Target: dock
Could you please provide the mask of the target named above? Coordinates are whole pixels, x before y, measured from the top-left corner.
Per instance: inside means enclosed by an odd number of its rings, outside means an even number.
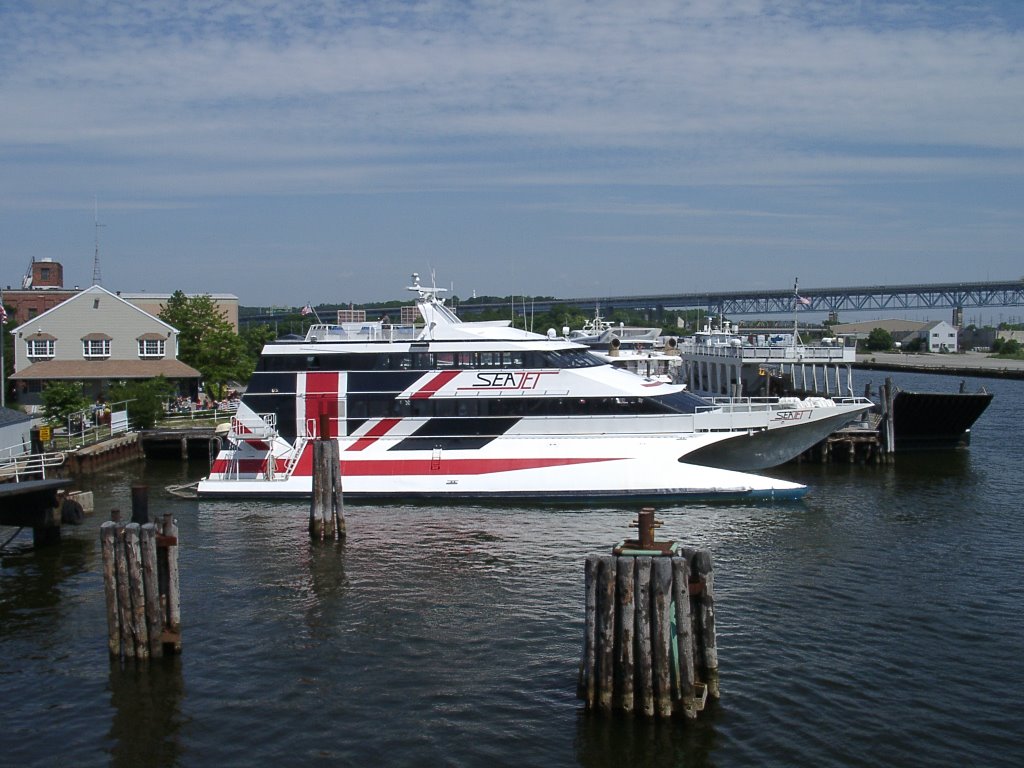
[[[73,481],[64,477],[0,483],[0,525],[15,527],[32,527],[34,546],[58,542],[60,538],[60,528],[62,521],[62,508],[58,495],[60,490],[70,487]]]
[[[138,433],[142,452],[146,457],[159,458],[178,458],[185,460],[192,458],[214,458],[222,446],[222,440],[214,426],[194,427],[159,428],[144,430]]]

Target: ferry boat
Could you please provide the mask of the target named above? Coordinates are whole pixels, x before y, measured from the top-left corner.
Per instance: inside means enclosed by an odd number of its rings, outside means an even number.
[[[773,466],[799,454],[837,427],[810,409],[781,411],[717,407],[676,385],[646,379],[608,365],[583,346],[549,332],[546,336],[509,327],[507,322],[463,322],[438,296],[443,289],[421,285],[416,274],[411,287],[423,326],[373,322],[312,325],[304,340],[267,344],[209,475],[197,485],[199,497],[310,496],[312,488],[312,440],[330,438],[339,441],[344,497],[353,499],[466,500],[503,499],[568,502],[616,501],[653,502],[677,499],[799,499],[806,486],[740,471]]]
[[[826,338],[814,343],[802,343],[795,329],[792,333],[743,334],[727,320],[723,320],[718,328],[706,326],[692,337],[680,340],[679,347],[682,360],[682,376],[690,391],[706,397],[766,397],[799,393],[821,394],[827,397],[853,398],[851,365],[856,361],[856,349],[841,338]]]

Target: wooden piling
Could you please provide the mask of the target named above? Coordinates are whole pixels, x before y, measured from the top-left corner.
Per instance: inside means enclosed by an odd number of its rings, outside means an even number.
[[[673,606],[675,613],[677,658],[676,663],[676,687],[674,693],[675,699],[681,703],[685,716],[691,719],[696,717],[698,710],[695,701],[695,646],[689,585],[690,573],[690,563],[688,557],[684,556],[672,558],[673,576]]]
[[[622,554],[617,547],[618,557],[591,555],[585,560],[585,628],[578,694],[588,710],[607,713],[613,710],[666,719],[679,712],[692,719],[703,708],[708,695],[718,698],[718,660],[715,632],[713,571],[709,552],[675,548],[658,557],[645,550],[632,550],[637,554]]]
[[[157,546],[157,532],[155,523],[148,523],[140,527],[140,548],[142,564],[142,581],[144,593],[146,624],[150,656],[155,657],[162,655],[161,635],[163,630],[162,613],[160,601]]]
[[[336,439],[316,439],[313,443],[313,461],[312,494],[310,508],[309,530],[311,538],[315,540],[345,539],[346,535],[343,506],[343,496],[340,466],[340,450]]]
[[[161,611],[165,619],[163,634],[172,651],[180,654],[181,643],[180,582],[178,556],[178,528],[170,512],[163,515],[163,536],[157,540],[161,546],[158,552],[158,564],[163,564],[163,568],[159,576],[161,587],[160,597]]]
[[[124,537],[124,549],[126,570],[129,575],[128,582],[129,604],[128,603],[129,632],[134,648],[134,656],[140,659],[149,658],[150,654],[146,615],[146,599],[142,574],[142,560],[139,542],[139,524],[134,522],[125,526]]]
[[[177,530],[170,515],[165,515],[164,533],[160,534],[155,524],[121,523],[119,511],[113,510],[111,521],[102,524],[100,530],[108,627],[108,649],[112,658],[140,660],[162,656],[166,652],[180,652],[180,620],[177,565]]]
[[[651,622],[652,634],[651,638],[654,705],[655,710],[660,717],[670,717],[673,711],[670,664],[672,637],[672,616],[670,608],[672,597],[672,559],[665,557],[652,558],[651,585],[651,603],[652,609]]]
[[[634,649],[635,617],[634,601],[635,557],[619,557],[617,561],[617,595],[621,596],[618,603],[619,616],[615,663],[617,674],[615,682],[617,693],[616,707],[626,713],[632,713],[634,708],[634,687],[635,665]]]
[[[607,555],[600,558],[598,571],[597,640],[597,704],[599,709],[610,713],[613,707],[614,677],[614,647],[616,608],[615,598],[617,581],[616,574],[616,561],[613,556]]]
[[[883,404],[884,433],[885,437],[885,453],[890,456],[895,452],[894,400],[895,398],[894,384],[891,377],[886,377],[882,390]]]
[[[587,709],[594,709],[596,705],[597,607],[597,588],[599,561],[595,558],[587,558],[585,562],[585,629],[583,659],[581,666],[580,683],[578,689],[578,697],[585,699]]]
[[[701,598],[698,605],[698,622],[700,629],[699,647],[703,656],[703,668],[709,696],[719,699],[718,668],[714,604],[714,578],[711,554],[705,550],[697,550],[691,560],[691,577],[700,585]]]
[[[650,560],[649,556],[636,557],[636,570],[634,596],[634,606],[636,646],[636,685],[637,707],[644,716],[654,716],[653,673],[651,657]]]
[[[121,648],[118,609],[115,549],[118,525],[116,521],[108,521],[101,524],[101,545],[106,603],[108,632],[108,649],[112,657],[119,657]]]

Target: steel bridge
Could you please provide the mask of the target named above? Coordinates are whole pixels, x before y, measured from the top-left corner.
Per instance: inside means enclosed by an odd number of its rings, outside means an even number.
[[[799,289],[800,307],[802,311],[829,313],[868,311],[896,311],[944,308],[995,307],[1024,306],[1024,279],[1014,281],[928,284]],[[728,292],[592,297],[530,301],[531,311],[546,312],[556,306],[567,306],[589,311],[597,305],[605,316],[616,309],[645,311],[702,310],[712,314],[732,316],[794,313],[798,295],[792,290],[772,291],[732,291]],[[466,302],[459,305],[460,315],[479,311],[508,309],[508,304]]]

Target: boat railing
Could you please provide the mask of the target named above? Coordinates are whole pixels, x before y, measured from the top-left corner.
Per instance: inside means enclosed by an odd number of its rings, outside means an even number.
[[[853,362],[856,358],[855,347],[818,345],[814,346],[736,345],[712,345],[689,343],[683,342],[679,348],[683,355],[729,359],[741,362],[745,360],[771,360],[801,362]]]
[[[291,477],[305,449],[308,439],[304,437],[297,438],[293,447],[292,452],[286,464],[284,471],[279,478],[274,473],[276,470],[276,461],[273,455],[269,456],[267,465],[268,469],[268,479],[274,480],[275,479],[286,480]]]
[[[229,438],[236,441],[248,439],[271,440],[277,435],[276,427],[277,413],[265,413],[246,416],[232,415],[230,425]]]
[[[728,407],[734,411],[740,410],[748,412],[771,410],[788,409],[801,406],[822,407],[830,405],[853,405],[870,406],[875,404],[870,399],[860,396],[838,396],[818,397],[812,396],[804,398],[767,396],[763,397],[741,397],[712,396],[704,398],[712,404],[702,410],[712,410],[722,407]]]
[[[348,342],[371,341],[392,341],[415,340],[420,330],[414,325],[389,324],[376,321],[372,322],[359,322],[332,324],[315,324],[310,326],[304,339],[308,342],[322,342],[343,341]]]

